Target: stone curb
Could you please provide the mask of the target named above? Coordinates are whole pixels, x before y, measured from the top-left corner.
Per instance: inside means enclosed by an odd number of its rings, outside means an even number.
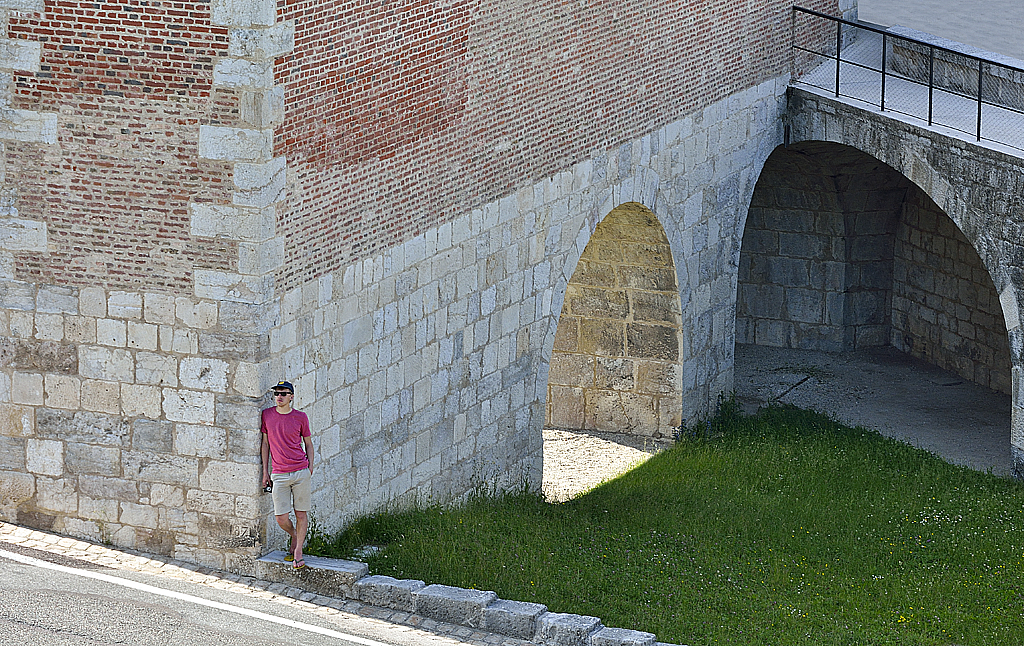
[[[442,585],[426,585],[423,581],[396,579],[388,576],[370,575],[368,565],[361,562],[306,556],[307,569],[296,571],[284,560],[285,552],[277,550],[257,560],[258,577],[310,590],[319,594],[341,596],[373,606],[407,612],[438,621],[465,626],[548,646],[674,646],[657,641],[654,634],[640,631],[605,627],[599,618],[572,614],[548,612],[546,605],[500,599],[493,591],[472,590]]]

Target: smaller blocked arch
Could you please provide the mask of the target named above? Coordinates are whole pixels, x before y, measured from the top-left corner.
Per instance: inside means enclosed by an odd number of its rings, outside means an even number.
[[[546,428],[626,433],[657,437],[669,437],[682,420],[682,314],[677,277],[669,241],[657,217],[646,207],[632,201],[615,208],[597,225],[568,283],[556,333],[550,364],[545,422]]]

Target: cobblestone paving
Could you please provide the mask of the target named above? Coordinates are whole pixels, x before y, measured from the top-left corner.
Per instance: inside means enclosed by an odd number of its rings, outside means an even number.
[[[484,646],[523,646],[529,642],[433,620],[409,613],[374,607],[347,599],[320,595],[279,583],[229,573],[134,551],[120,550],[68,537],[0,522],[0,549],[25,548],[45,552],[63,559],[71,559],[117,570],[142,573],[179,580],[304,609],[319,616],[353,620],[345,623],[357,623],[360,633],[373,634],[375,638],[393,641],[396,630],[408,638],[414,638],[418,632],[423,638],[403,640],[406,644],[417,640],[425,644],[466,644]],[[381,635],[384,630],[388,630],[389,636]]]

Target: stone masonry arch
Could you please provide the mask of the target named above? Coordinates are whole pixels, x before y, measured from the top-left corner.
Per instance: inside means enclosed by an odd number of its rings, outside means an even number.
[[[895,170],[859,150],[831,143],[804,142],[774,151],[766,164],[752,198],[741,256],[737,309],[738,341],[756,344],[836,352],[889,345],[994,390],[1009,394],[1011,386],[1010,357],[999,294],[980,256],[954,222],[918,187]]]
[[[965,140],[826,97],[791,87],[788,91],[787,119],[789,126],[789,141],[794,144],[804,141],[826,141],[846,145],[871,155],[905,177],[922,190],[956,225],[976,251],[990,276],[998,294],[1006,325],[1013,384],[1019,384],[1024,351],[1024,328],[1019,324],[1020,294],[1024,284],[1024,267],[1020,260],[1024,253],[1024,159],[991,146]],[[1012,473],[1017,479],[1024,479],[1024,400],[1014,386],[1010,442]]]
[[[682,316],[677,275],[669,240],[656,215],[644,205],[630,201],[611,210],[596,226],[567,283],[552,352],[548,377],[545,426],[559,429],[613,431],[667,438],[682,419]]]

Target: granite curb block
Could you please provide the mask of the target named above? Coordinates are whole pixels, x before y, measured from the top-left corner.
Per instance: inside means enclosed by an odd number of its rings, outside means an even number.
[[[261,578],[313,591],[323,595],[338,595],[377,607],[393,609],[411,613],[427,618],[551,646],[674,646],[656,641],[655,634],[633,630],[604,627],[599,618],[572,614],[548,612],[546,605],[500,599],[494,592],[466,589],[442,585],[426,585],[423,581],[398,579],[380,575],[369,575],[368,565],[361,562],[306,556],[307,569],[295,571],[290,563],[284,562],[284,551],[274,551],[257,560],[257,569]]]

